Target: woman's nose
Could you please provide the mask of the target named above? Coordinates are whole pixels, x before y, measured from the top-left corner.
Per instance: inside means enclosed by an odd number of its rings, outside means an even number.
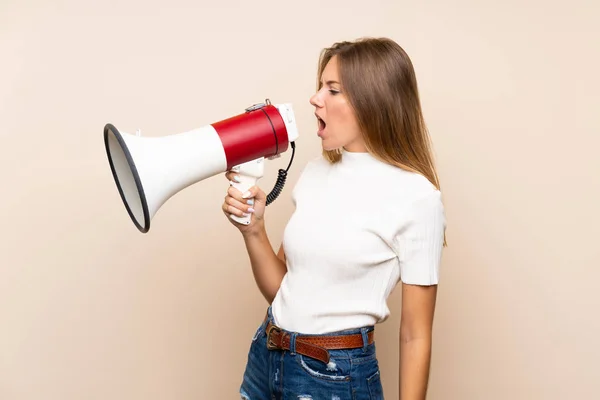
[[[312,105],[315,107],[320,107],[322,103],[318,95],[318,93],[315,93],[310,99],[309,101],[311,105]]]

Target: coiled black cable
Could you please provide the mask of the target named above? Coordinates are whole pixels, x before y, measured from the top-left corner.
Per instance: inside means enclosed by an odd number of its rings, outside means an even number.
[[[292,149],[292,153],[290,161],[286,169],[279,169],[277,179],[275,184],[272,190],[267,196],[266,204],[267,206],[277,199],[283,189],[286,182],[288,172],[292,164],[295,152],[295,142],[291,141],[290,144]],[[267,112],[263,109],[263,105],[259,104],[258,105],[252,106],[246,109],[246,112],[250,112],[252,111],[259,110],[263,112],[270,124],[273,131],[275,142],[276,147],[275,154],[279,154],[279,142],[277,134],[275,128],[271,119]],[[271,104],[268,98],[265,103],[267,105]]]
[[[271,192],[267,195],[267,199],[266,204],[267,206],[271,204],[280,194],[285,184],[287,178],[287,174],[291,165],[292,164],[295,152],[295,142],[291,142],[290,144],[292,148],[292,153],[290,161],[286,169],[278,169],[278,176],[275,184]]]

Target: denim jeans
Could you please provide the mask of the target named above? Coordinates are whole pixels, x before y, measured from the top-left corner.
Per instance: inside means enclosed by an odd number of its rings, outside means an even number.
[[[366,345],[356,349],[330,350],[330,364],[294,352],[295,334],[293,334],[289,351],[267,349],[267,339],[266,326],[269,321],[274,322],[269,308],[267,319],[258,328],[251,342],[245,371],[240,389],[241,399],[246,400],[384,400],[379,367],[374,343],[370,344],[366,342],[368,332],[374,330],[372,326],[332,333],[327,335],[352,334],[362,334]]]

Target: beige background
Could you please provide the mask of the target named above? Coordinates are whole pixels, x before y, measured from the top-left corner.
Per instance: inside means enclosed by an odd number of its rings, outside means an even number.
[[[148,235],[141,235],[129,221],[113,184],[103,148],[102,128],[106,122],[150,137],[180,132],[242,112],[245,107],[268,98],[275,102],[294,102],[301,131],[296,160],[283,196],[268,209],[268,231],[275,247],[292,209],[289,195],[303,165],[321,151],[308,98],[313,93],[318,50],[337,40],[380,35],[395,38],[410,54],[416,67],[425,111],[434,141],[446,201],[449,226],[436,321],[429,399],[491,400],[504,399],[591,399],[600,396],[599,338],[600,221],[599,46],[597,1],[441,1],[417,2],[344,0],[288,2],[114,1],[106,2],[3,0],[0,6],[0,170],[2,186],[0,204],[0,400],[93,400],[236,399],[250,339],[267,306],[255,287],[241,238],[219,210],[228,183],[219,175],[179,193],[160,210]],[[397,399],[399,290],[389,298],[393,316],[377,330],[386,397]],[[289,161],[289,153],[269,164],[262,185],[269,190],[278,170]]]

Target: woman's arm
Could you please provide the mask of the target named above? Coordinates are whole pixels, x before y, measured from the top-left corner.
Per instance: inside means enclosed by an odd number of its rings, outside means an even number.
[[[275,254],[265,229],[264,216],[266,204],[266,195],[257,185],[250,188],[247,193],[242,193],[230,184],[222,206],[223,211],[228,217],[232,215],[241,216],[245,214],[252,214],[251,223],[247,225],[239,224],[230,218],[231,223],[239,229],[242,234],[249,257],[253,273],[257,286],[267,301],[271,304],[287,271],[283,245],[280,249],[279,253]],[[226,178],[231,181],[237,177],[233,172],[227,171]]]
[[[400,373],[399,390],[400,400],[425,400],[426,396],[429,377],[432,342],[432,333],[433,321],[437,292],[437,285],[425,286],[412,285],[402,283],[402,304],[400,330],[400,355],[399,359]]]
[[[263,226],[261,229],[253,230],[243,234],[244,239],[250,260],[252,269],[257,286],[270,305],[274,299],[276,294],[287,271],[283,246],[280,247],[278,254],[275,254],[265,230]]]

